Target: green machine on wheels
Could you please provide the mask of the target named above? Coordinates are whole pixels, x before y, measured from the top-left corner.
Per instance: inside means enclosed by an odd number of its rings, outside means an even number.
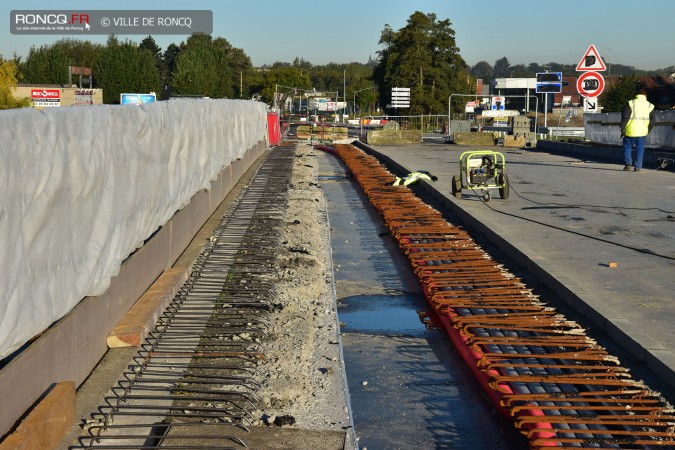
[[[460,175],[452,177],[452,193],[454,197],[460,199],[462,195],[462,189],[481,190],[483,200],[487,202],[491,199],[491,189],[498,189],[500,198],[507,199],[509,195],[509,184],[507,175],[505,171],[505,158],[502,153],[488,150],[477,150],[475,151],[468,151],[461,154],[459,163],[460,167]]]

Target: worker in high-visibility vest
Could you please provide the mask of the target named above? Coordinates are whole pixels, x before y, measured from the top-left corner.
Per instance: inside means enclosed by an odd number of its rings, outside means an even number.
[[[410,173],[404,177],[397,177],[393,185],[396,186],[400,185],[407,186],[416,182],[421,179],[428,181],[437,181],[438,178],[427,171],[416,171]]]
[[[647,94],[645,89],[641,89],[635,99],[628,101],[622,112],[621,127],[621,131],[623,139],[624,159],[624,171],[633,171],[638,172],[642,167],[646,137],[651,130],[655,121],[655,110],[654,105],[647,100]],[[632,149],[634,145],[636,148],[636,158],[632,159]]]

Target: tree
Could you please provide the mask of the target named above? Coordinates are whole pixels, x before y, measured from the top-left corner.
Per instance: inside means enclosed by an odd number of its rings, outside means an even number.
[[[506,57],[502,57],[496,61],[493,67],[494,75],[495,78],[506,78],[511,76],[511,66],[509,61]]]
[[[310,90],[310,81],[309,74],[295,67],[278,67],[265,72],[264,84],[259,90],[262,96],[262,100],[269,104],[273,104],[275,90],[278,85],[282,86],[277,92],[286,92],[293,88],[305,90]],[[298,94],[302,93],[300,90]]]
[[[514,78],[523,78],[534,77],[536,73],[532,73],[524,64],[517,64],[511,68],[511,76]]]
[[[620,77],[619,81],[608,87],[600,97],[600,103],[603,107],[605,112],[618,112],[622,111],[627,102],[635,97],[641,86],[638,81],[638,77],[633,75],[633,76]]]
[[[24,82],[40,84],[66,84],[69,80],[68,66],[88,67],[93,68],[103,48],[101,45],[74,39],[62,39],[51,45],[44,45],[39,48],[32,47],[26,60],[20,67]]]
[[[161,48],[156,43],[153,37],[149,35],[141,41],[139,45],[139,49],[144,49],[150,52],[155,62],[156,67],[160,76],[161,82],[163,86],[166,83],[169,75],[164,58],[162,56]]]
[[[296,57],[293,62],[292,64],[293,66],[298,68],[307,70],[311,70],[312,68],[313,67],[311,63],[307,61],[302,58]]]
[[[68,82],[68,66],[71,65],[68,57],[61,47],[56,46],[42,45],[40,48],[32,47],[21,69],[25,82],[37,84],[64,84]]]
[[[243,83],[244,75],[252,73],[252,65],[249,58],[242,49],[232,47],[226,39],[220,37],[215,39],[208,35],[193,35],[182,44],[176,62],[176,67],[173,73],[173,84],[174,92],[183,95],[198,95],[216,98],[224,98],[243,97],[245,92],[240,92],[240,87]]]
[[[647,71],[637,69],[633,66],[628,66],[620,64],[608,64],[608,68],[609,74],[613,75],[628,76],[635,76],[639,75],[643,76],[648,75]],[[654,71],[654,74],[658,75],[660,71]],[[668,75],[672,72],[663,73],[664,75]]]
[[[180,52],[180,46],[179,46],[171,42],[165,51],[163,55],[163,59],[169,71],[169,73],[173,73],[175,69],[178,56]]]
[[[560,72],[564,74],[565,75],[571,76],[575,76],[576,74],[576,66],[572,66],[553,62],[551,62],[547,64],[550,68],[549,70],[552,72]],[[570,70],[571,68],[571,72],[570,74]]]
[[[156,43],[153,37],[149,35],[141,41],[138,48],[149,50],[154,57],[161,57],[161,48]]]
[[[250,83],[253,70],[253,66],[249,56],[242,49],[233,47],[228,41],[223,38],[215,38],[214,45],[221,48],[224,54],[223,63],[229,66],[231,75],[229,81],[230,89],[232,93],[232,97],[239,98],[249,97],[250,93]]]
[[[160,74],[164,85],[171,85],[172,83],[173,74],[176,68],[177,61],[180,50],[180,46],[173,43],[170,43],[164,52],[162,56],[163,64],[163,68],[165,72]]]
[[[173,86],[175,94],[186,95],[195,95],[213,97],[215,98],[217,94],[216,87],[217,83],[216,76],[218,70],[217,63],[217,58],[214,51],[211,47],[212,39],[210,35],[196,35],[190,37],[185,43],[181,43],[181,49],[176,62],[176,68],[173,74]]]
[[[536,63],[530,63],[528,66],[529,71],[534,74],[542,72],[544,72],[543,68],[538,64]]]
[[[343,70],[346,70],[344,65],[336,63],[331,63],[321,66],[314,66],[311,71],[308,71],[311,82],[311,86],[322,92],[331,92],[342,91],[343,81]]]
[[[486,83],[494,78],[494,72],[492,66],[488,62],[484,61],[480,61],[471,69],[471,73],[475,78],[484,80]]]
[[[451,93],[468,93],[470,80],[466,64],[459,52],[455,39],[455,34],[449,19],[437,20],[436,14],[425,14],[416,10],[409,18],[406,26],[395,32],[387,24],[381,33],[380,44],[386,46],[378,52],[379,58],[373,77],[379,85],[381,97],[388,98],[391,87],[411,87],[411,104],[409,112],[415,114],[447,111],[447,99]]]
[[[6,109],[27,107],[30,106],[31,102],[30,98],[16,99],[13,94],[13,89],[17,86],[19,74],[17,64],[13,61],[6,61],[0,58],[0,109]]]
[[[98,87],[102,88],[104,103],[119,103],[121,93],[138,93],[157,92],[161,89],[160,79],[153,54],[148,50],[128,40],[121,44],[115,36],[110,36],[94,67],[94,74]]]
[[[369,86],[366,86],[361,89],[355,88],[353,94],[355,105],[353,105],[353,109],[354,113],[359,113],[361,114],[370,113],[372,109],[376,102],[377,98],[376,92],[373,85]]]
[[[346,80],[346,100],[350,103],[356,102],[356,105],[352,105],[352,112],[358,112],[369,111],[376,106],[377,96],[373,88],[375,83],[372,78],[372,68],[366,64],[356,63],[350,63],[345,66]]]
[[[61,39],[53,44],[53,47],[61,49],[67,56],[71,65],[73,66],[93,68],[98,57],[103,48],[103,45],[92,43],[93,42],[74,39]]]

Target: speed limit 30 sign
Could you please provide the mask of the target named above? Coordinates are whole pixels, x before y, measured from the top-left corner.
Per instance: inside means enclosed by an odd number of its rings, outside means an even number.
[[[580,76],[577,81],[577,89],[580,94],[585,97],[596,97],[602,93],[604,89],[605,83],[603,76],[599,73],[594,71],[589,71]]]

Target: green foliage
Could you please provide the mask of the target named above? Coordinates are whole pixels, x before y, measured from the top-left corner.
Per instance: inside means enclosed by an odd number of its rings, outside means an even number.
[[[69,65],[94,68],[94,87],[104,88],[104,102],[119,102],[119,93],[125,91],[145,92],[158,91],[162,85],[173,85],[175,93],[205,96],[216,98],[262,98],[272,104],[275,84],[339,94],[339,100],[355,103],[362,112],[387,103],[391,95],[391,87],[410,87],[412,107],[399,113],[445,112],[450,93],[472,93],[475,89],[475,78],[481,78],[486,82],[496,77],[534,77],[536,73],[545,71],[562,72],[564,76],[578,76],[575,64],[563,64],[552,62],[542,65],[535,63],[512,65],[506,57],[499,58],[493,65],[481,60],[469,70],[459,52],[450,20],[438,20],[435,14],[425,14],[418,11],[410,16],[405,27],[395,31],[387,24],[382,31],[379,43],[382,47],[375,62],[370,57],[367,63],[329,63],[325,65],[313,65],[302,57],[296,57],[292,63],[278,62],[255,70],[244,50],[232,47],[225,38],[200,35],[191,37],[179,45],[171,43],[163,53],[152,36],[147,36],[139,44],[121,43],[113,36],[105,46],[75,39],[62,39],[52,44],[32,48],[24,62],[15,57],[14,63],[19,69],[17,76],[22,82],[38,84],[67,84]],[[607,75],[630,77],[650,75],[668,76],[675,71],[673,67],[648,72],[620,64],[611,64],[606,59]],[[625,99],[634,94],[613,93],[609,83],[604,98],[610,104],[605,109],[614,108],[620,110]],[[374,93],[370,86],[378,86]]]
[[[365,64],[353,62],[347,64],[329,63],[325,65],[314,65],[301,58],[295,58],[293,63],[276,62],[250,74],[254,81],[250,83],[251,94],[272,105],[276,85],[285,86],[278,89],[278,92],[286,92],[291,88],[298,88],[298,96],[305,91],[314,89],[318,92],[327,93],[333,99],[337,93],[341,102],[345,100],[351,105],[355,100],[363,111],[374,109],[377,101],[377,96],[373,91],[372,68]],[[345,96],[345,86],[347,91]]]
[[[174,93],[181,95],[193,95],[206,96],[215,98],[217,93],[217,83],[216,74],[218,70],[218,57],[215,51],[211,46],[212,41],[211,36],[201,35],[188,37],[187,43],[181,44],[181,49],[176,62],[176,69],[173,74],[173,85]]]
[[[149,50],[154,57],[159,58],[161,57],[161,49],[156,43],[153,37],[149,35],[141,41],[138,48]]]
[[[254,72],[252,63],[250,59],[242,49],[233,47],[228,44],[226,51],[226,55],[232,70],[232,91],[234,92],[233,97],[238,98],[250,98],[251,94],[251,83],[254,79],[252,76]]]
[[[633,66],[628,66],[620,64],[610,64],[606,63],[608,67],[607,75],[632,76],[646,76],[650,74],[659,74],[660,70],[650,72],[642,70],[637,69]]]
[[[104,46],[87,41],[72,39],[61,39],[53,44],[53,47],[59,48],[67,55],[70,65],[80,67],[86,67],[93,68],[98,57]]]
[[[530,74],[534,74],[531,76],[536,76],[536,73],[545,72],[545,70],[543,67],[536,63],[531,63],[528,65],[528,69],[530,73]]]
[[[631,75],[632,76],[621,77],[618,82],[614,83],[606,88],[604,92],[600,97],[600,103],[604,108],[603,112],[618,112],[622,111],[627,102],[635,97],[640,87],[637,76]]]
[[[71,65],[68,56],[60,46],[54,46],[44,45],[39,48],[31,47],[25,63],[23,64],[22,71],[24,81],[28,83],[43,84],[64,84],[68,82],[68,66]]]
[[[447,111],[447,100],[451,93],[468,93],[471,81],[466,64],[460,54],[455,41],[455,34],[449,19],[437,20],[436,14],[425,14],[416,10],[409,18],[405,27],[396,32],[387,24],[381,34],[380,42],[384,47],[379,53],[379,60],[373,75],[380,88],[380,96],[389,99],[391,87],[411,87],[411,108],[405,112],[412,114],[435,113]]]
[[[497,78],[505,78],[511,76],[511,66],[509,61],[505,56],[495,62],[493,67],[494,77]]]
[[[162,80],[163,84],[171,84],[172,82],[173,74],[176,68],[178,56],[180,52],[180,46],[173,43],[170,43],[162,55],[163,67],[164,72],[160,73]]]
[[[13,89],[17,86],[19,74],[17,64],[13,61],[6,61],[0,58],[0,109],[7,109],[27,107],[31,105],[31,98],[16,99],[13,94]]]
[[[346,69],[345,65],[336,63],[329,63],[325,65],[313,67],[310,72],[311,86],[322,92],[343,92],[343,79]]]
[[[128,40],[121,44],[116,37],[111,36],[105,47],[101,52],[94,68],[94,76],[98,86],[103,89],[103,95],[104,103],[119,103],[121,93],[141,93],[158,92],[161,87],[159,74],[153,54],[147,49],[138,47],[138,45]]]
[[[372,78],[372,68],[366,64],[350,63],[346,68],[346,78],[347,100],[350,104],[356,102],[356,111],[354,111],[354,104],[351,111],[362,114],[372,114],[375,109],[378,100],[377,91],[374,89],[375,85]]]
[[[531,73],[527,67],[523,64],[518,64],[516,65],[511,67],[511,76],[515,78],[524,78],[533,77],[536,75]]]
[[[309,74],[305,70],[294,67],[275,67],[264,74],[263,86],[259,86],[262,100],[269,104],[273,104],[276,85],[284,86],[277,90],[277,92],[286,92],[291,88],[296,88],[306,90],[311,89]],[[298,94],[303,93],[299,90]]]
[[[100,45],[85,41],[70,39],[62,39],[51,45],[44,45],[38,48],[32,47],[26,60],[20,67],[23,77],[22,81],[27,83],[44,84],[67,84],[69,79],[68,66],[88,67],[93,68],[99,55],[104,48]]]
[[[506,57],[502,57],[495,62],[493,67],[489,67],[488,63],[484,61],[479,62],[471,68],[471,74],[477,78],[481,78],[486,81],[496,78],[531,78],[537,76],[535,74],[547,71],[552,72],[562,72],[563,76],[568,77],[577,77],[576,64],[564,64],[551,62],[541,65],[537,63],[530,63],[526,66],[523,64],[512,66]],[[607,75],[620,75],[624,76],[633,75],[646,75],[647,72],[639,70],[632,66],[628,66],[617,64],[610,64],[606,62],[608,68]],[[660,72],[665,73],[667,69],[661,69]]]
[[[215,98],[225,98],[242,97],[245,93],[240,91],[240,87],[243,83],[244,73],[249,74],[252,70],[250,59],[242,50],[232,47],[226,39],[220,37],[215,39],[208,35],[194,35],[181,45],[176,62],[176,67],[173,73],[173,86],[175,94],[186,95],[197,95]]]
[[[312,68],[312,64],[302,58],[296,57],[292,63],[293,67],[296,67],[302,69],[309,70]]]
[[[474,65],[470,72],[476,79],[482,79],[486,83],[494,78],[494,73],[493,68],[487,61],[481,61]]]
[[[167,68],[167,64],[162,54],[161,49],[156,43],[152,36],[148,36],[144,39],[143,39],[139,45],[139,49],[145,49],[151,53],[155,62],[155,65],[159,74],[162,85],[168,82],[170,78],[170,73]]]

